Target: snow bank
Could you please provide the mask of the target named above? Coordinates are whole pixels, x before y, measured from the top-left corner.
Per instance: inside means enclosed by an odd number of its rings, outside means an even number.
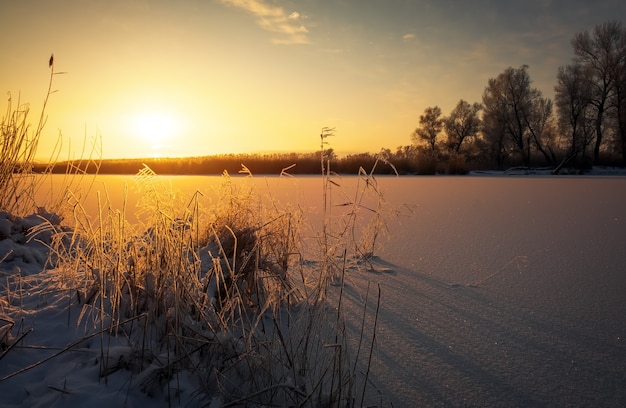
[[[61,219],[57,214],[48,213],[43,209],[38,213],[23,217],[14,216],[6,212],[0,212],[0,258],[3,270],[15,271],[19,270],[24,276],[41,271],[48,256],[48,247],[51,243],[52,234],[55,228],[60,228]]]

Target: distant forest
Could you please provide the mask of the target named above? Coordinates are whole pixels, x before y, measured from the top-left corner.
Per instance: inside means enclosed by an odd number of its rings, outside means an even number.
[[[323,152],[305,153],[270,154],[226,154],[200,157],[128,159],[95,161],[91,160],[81,160],[70,162],[58,162],[52,168],[52,173],[72,173],[77,171],[89,173],[110,174],[135,174],[146,165],[158,174],[167,175],[220,175],[225,171],[232,175],[238,174],[244,166],[253,174],[270,174],[279,175],[283,171],[292,175],[301,174],[321,174],[323,159],[326,170],[329,165],[331,171],[343,174],[357,174],[361,167],[369,173],[374,170],[376,174],[395,174],[394,166],[400,174],[419,174],[417,163],[410,160],[394,163],[382,154],[375,155],[368,153],[351,155],[341,158],[335,156],[333,149],[328,149]],[[35,164],[33,171],[38,172],[45,172],[47,166],[43,164]]]
[[[386,148],[375,154],[365,153],[337,157],[324,138],[335,131],[323,127],[319,152],[257,155],[239,154],[179,159],[160,159],[87,161],[57,164],[52,171],[63,172],[74,169],[105,174],[134,174],[146,165],[159,174],[220,174],[226,171],[235,175],[245,166],[253,174],[279,174],[287,167],[290,174],[319,174],[328,162],[331,170],[341,174],[357,174],[361,169],[378,174],[464,174],[472,170],[501,170],[513,167],[549,167],[556,174],[560,172],[583,172],[591,167],[600,165],[626,167],[626,30],[618,20],[596,25],[593,30],[575,34],[571,41],[574,56],[569,64],[559,67],[555,74],[554,101],[542,95],[541,91],[533,86],[528,66],[510,67],[495,77],[488,80],[480,102],[471,103],[461,99],[447,117],[438,106],[427,107],[419,118],[419,124],[410,136],[411,145],[397,147],[395,151]],[[40,166],[34,171],[42,171],[46,166]]]

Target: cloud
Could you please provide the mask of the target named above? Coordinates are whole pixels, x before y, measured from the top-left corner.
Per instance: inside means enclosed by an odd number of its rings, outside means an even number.
[[[415,38],[415,34],[411,33],[407,33],[409,34],[402,35],[404,36],[402,37],[404,41],[409,41]]]
[[[255,16],[257,24],[264,30],[277,34],[272,41],[277,44],[309,44],[308,32],[307,28],[301,23],[301,14],[295,11],[288,14],[282,7],[269,4],[264,0],[220,0],[223,4],[243,10]]]

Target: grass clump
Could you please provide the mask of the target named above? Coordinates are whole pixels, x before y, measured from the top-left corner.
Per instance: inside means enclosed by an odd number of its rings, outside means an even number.
[[[305,271],[299,241],[302,213],[298,210],[272,202],[266,206],[245,179],[235,181],[224,173],[216,201],[211,203],[199,192],[185,203],[149,169],[145,168],[136,176],[135,185],[143,197],[141,205],[142,225],[132,225],[126,221],[126,209],[113,210],[103,196],[98,216],[93,220],[77,205],[73,214],[75,228],[56,232],[52,245],[54,266],[62,276],[57,282],[79,324],[85,327],[85,336],[97,329],[100,338],[98,363],[103,380],[123,368],[139,378],[142,389],[151,395],[164,395],[172,402],[197,403],[201,395],[213,398],[218,406],[286,404],[292,406],[351,406],[354,402],[354,371],[350,363],[341,314],[321,296],[328,282],[319,278],[320,270]],[[183,375],[191,375],[198,388],[194,397],[183,398],[175,385]]]
[[[14,106],[12,96],[9,92],[6,111],[0,124],[0,192],[0,210],[17,215],[22,215],[35,210],[34,196],[38,183],[32,176],[32,169],[37,151],[37,147],[46,121],[45,110],[50,95],[54,71],[52,63],[50,69],[50,79],[48,91],[46,95],[37,127],[32,132],[29,120],[30,108],[29,104],[22,104],[19,98]]]

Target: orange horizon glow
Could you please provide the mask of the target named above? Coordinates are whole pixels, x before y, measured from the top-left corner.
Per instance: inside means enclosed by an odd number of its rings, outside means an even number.
[[[208,1],[184,0],[174,4],[137,1],[82,2],[67,7],[41,0],[11,2],[1,6],[6,21],[0,28],[3,44],[3,63],[0,67],[0,92],[11,92],[14,101],[30,104],[30,123],[36,125],[49,83],[48,58],[54,51],[56,74],[46,110],[47,120],[39,145],[38,160],[50,159],[61,133],[60,159],[77,158],[84,146],[102,138],[102,158],[190,157],[257,152],[307,152],[319,150],[319,132],[324,126],[337,129],[329,144],[339,156],[407,145],[425,107],[438,105],[446,116],[460,99],[479,103],[488,80],[507,67],[528,64],[533,82],[550,98],[558,66],[568,63],[571,56],[569,41],[575,33],[617,13],[589,15],[585,23],[567,24],[568,13],[587,7],[582,3],[554,13],[528,5],[527,15],[542,15],[557,19],[551,24],[518,26],[519,13],[502,5],[486,10],[447,9],[445,4],[426,7],[420,2],[399,2],[392,7],[349,1],[322,7],[314,3],[296,4],[280,0],[218,0]],[[496,24],[486,24],[482,19],[490,16]]]

